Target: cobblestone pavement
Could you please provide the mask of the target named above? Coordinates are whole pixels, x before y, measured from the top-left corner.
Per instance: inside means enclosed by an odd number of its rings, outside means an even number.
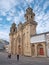
[[[49,65],[49,58],[38,58],[28,57],[20,56],[19,62],[18,60],[17,62],[16,55],[11,57],[13,58],[9,59],[7,56],[9,55],[6,53],[0,53],[0,65]]]

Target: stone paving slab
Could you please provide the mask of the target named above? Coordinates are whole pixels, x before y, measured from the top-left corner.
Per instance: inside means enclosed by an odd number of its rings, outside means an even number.
[[[28,57],[20,56],[20,58],[18,62],[17,59],[16,54],[14,57],[13,55],[11,59],[8,58],[8,54],[7,53],[3,53],[1,54],[0,55],[0,65],[49,65],[49,58],[40,58]]]

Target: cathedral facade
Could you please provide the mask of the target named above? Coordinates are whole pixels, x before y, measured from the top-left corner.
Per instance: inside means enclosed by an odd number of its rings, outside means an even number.
[[[20,22],[17,27],[15,23],[13,23],[10,29],[10,35],[9,33],[10,41],[9,47],[10,45],[9,50],[10,53],[16,55],[14,54],[18,54],[26,56],[39,57],[47,57],[49,54],[49,32],[40,34],[36,34],[36,29],[37,23],[38,22],[34,21],[35,14],[33,12],[32,8],[28,7],[26,10],[26,12],[24,16],[26,20],[24,23],[22,23]]]

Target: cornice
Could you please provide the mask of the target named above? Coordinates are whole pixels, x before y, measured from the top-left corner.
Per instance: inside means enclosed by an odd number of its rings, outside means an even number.
[[[36,27],[37,23],[36,21],[29,21],[28,23],[28,21],[24,23],[23,26],[23,30],[25,26],[29,24],[35,25]]]

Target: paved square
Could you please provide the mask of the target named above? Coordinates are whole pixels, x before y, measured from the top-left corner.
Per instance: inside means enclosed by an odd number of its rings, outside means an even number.
[[[28,57],[20,56],[20,58],[18,62],[17,59],[16,54],[14,57],[13,55],[11,59],[10,60],[7,56],[9,55],[6,53],[0,53],[0,65],[49,65],[49,58],[38,58]]]

